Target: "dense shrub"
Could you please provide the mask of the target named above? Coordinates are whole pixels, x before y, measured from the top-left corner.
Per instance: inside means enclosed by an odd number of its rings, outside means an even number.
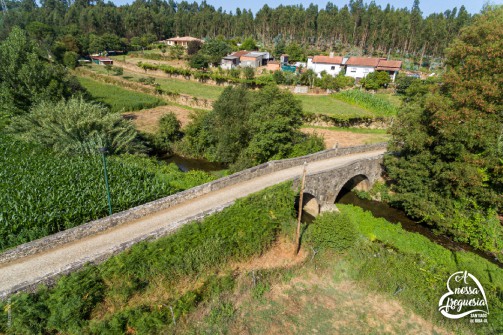
[[[119,114],[110,112],[107,108],[95,103],[87,102],[80,98],[73,98],[67,101],[61,101],[57,103],[43,102],[33,108],[30,113],[13,119],[9,129],[11,133],[18,137],[51,149],[58,154],[95,154],[99,148],[105,147],[109,153],[114,154],[142,152],[145,148],[138,138],[138,133],[132,123],[126,120]]]
[[[325,213],[318,216],[310,226],[309,239],[316,247],[323,249],[332,249],[340,251],[350,248],[355,244],[358,234],[354,224],[347,215],[333,212],[335,213]]]

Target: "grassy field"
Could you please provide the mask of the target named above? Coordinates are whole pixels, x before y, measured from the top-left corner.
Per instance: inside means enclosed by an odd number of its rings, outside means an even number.
[[[165,105],[166,103],[160,99],[147,94],[127,90],[117,86],[103,83],[94,80],[86,77],[78,77],[79,82],[87,89],[93,98],[95,100],[104,104],[110,108],[112,112],[122,112],[133,111],[156,107],[156,106]]]
[[[364,108],[338,100],[331,96],[327,95],[296,95],[296,98],[302,102],[304,112],[318,114],[326,114],[340,119],[361,118],[371,118],[375,116],[372,112]]]

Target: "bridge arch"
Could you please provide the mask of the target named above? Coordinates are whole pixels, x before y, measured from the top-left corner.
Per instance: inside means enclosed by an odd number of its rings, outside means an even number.
[[[335,202],[337,203],[340,199],[344,195],[353,190],[363,191],[367,191],[371,188],[372,184],[370,180],[366,175],[362,174],[357,174],[349,179],[337,190]]]

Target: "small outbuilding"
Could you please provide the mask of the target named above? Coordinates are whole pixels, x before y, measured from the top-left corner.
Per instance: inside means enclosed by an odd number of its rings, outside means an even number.
[[[113,65],[113,60],[107,57],[101,56],[91,56],[91,59],[93,63],[100,65]]]

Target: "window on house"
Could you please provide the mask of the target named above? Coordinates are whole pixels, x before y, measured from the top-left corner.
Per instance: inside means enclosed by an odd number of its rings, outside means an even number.
[[[335,66],[331,66],[331,70],[335,70]]]

